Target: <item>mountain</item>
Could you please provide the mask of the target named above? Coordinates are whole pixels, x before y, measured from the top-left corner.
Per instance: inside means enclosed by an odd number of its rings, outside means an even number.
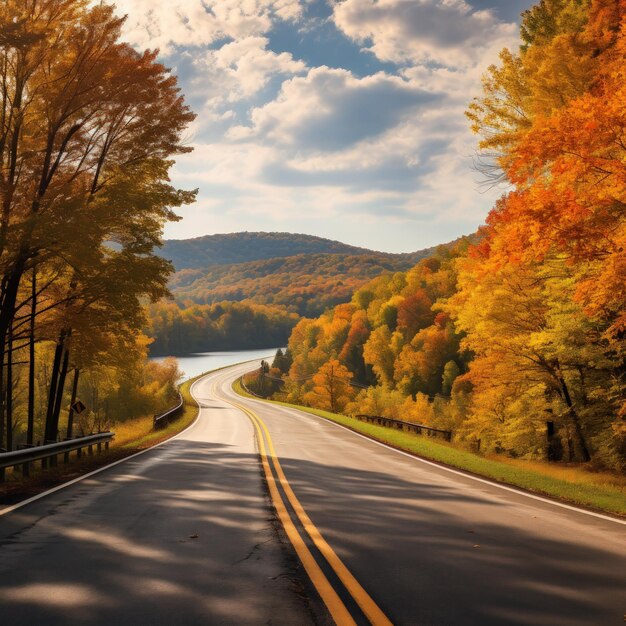
[[[215,265],[226,265],[306,254],[319,254],[323,253],[351,255],[380,255],[390,258],[415,263],[435,249],[405,254],[386,254],[315,236],[280,232],[240,232],[238,233],[209,235],[186,240],[166,240],[158,254],[164,258],[171,260],[176,270],[197,269]]]
[[[406,270],[413,266],[413,262],[395,255],[373,254],[326,254],[307,254],[227,265],[215,265],[201,269],[187,269],[176,273],[170,281],[170,288],[179,302],[192,302],[198,304],[210,304],[223,301],[251,301],[259,304],[279,306],[305,316],[319,315],[327,308],[349,300],[356,289],[380,274]]]
[[[300,316],[315,317],[332,307],[350,300],[354,292],[372,279],[384,274],[406,271],[434,252],[436,247],[403,255],[377,252],[310,235],[282,233],[242,232],[223,235],[213,235],[186,240],[170,240],[165,242],[159,254],[172,261],[177,270],[170,280],[169,287],[176,301],[162,301],[148,308],[147,334],[155,340],[151,348],[152,354],[180,354],[188,351],[243,348],[255,345],[255,341],[272,339],[276,345],[283,345]]]

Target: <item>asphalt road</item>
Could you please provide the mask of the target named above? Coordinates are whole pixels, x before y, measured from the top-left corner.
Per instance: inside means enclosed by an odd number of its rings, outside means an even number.
[[[309,414],[236,396],[229,387],[233,379],[251,366],[238,366],[207,376],[192,390],[202,407],[199,420],[178,439],[0,517],[0,624],[304,624],[329,622],[328,613],[296,563],[291,545],[276,528],[280,525],[270,512],[257,451],[273,444],[286,480],[281,482],[276,462],[266,464],[295,529],[325,577],[357,623],[367,623],[356,595],[340,579],[337,567],[324,555],[288,500],[292,488],[310,523],[372,601],[394,624],[487,624],[606,625],[623,623],[626,606],[626,526],[478,481],[402,454]],[[264,443],[255,442],[254,419]],[[233,404],[253,411],[252,419]]]
[[[197,422],[178,438],[6,515],[0,515],[0,626],[105,625],[109,626],[239,624],[308,624],[313,622],[307,602],[300,596],[291,553],[276,534],[258,463],[252,425],[243,413],[220,402],[207,402]],[[211,375],[193,388],[197,396],[204,398],[214,379]]]

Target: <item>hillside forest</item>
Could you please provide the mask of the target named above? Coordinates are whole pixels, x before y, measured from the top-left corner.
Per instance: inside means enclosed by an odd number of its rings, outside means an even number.
[[[389,416],[452,430],[456,442],[484,452],[501,452],[516,457],[591,462],[591,466],[626,470],[626,123],[626,3],[622,0],[543,0],[523,15],[519,53],[502,50],[499,64],[488,68],[483,80],[483,94],[469,105],[467,116],[480,141],[482,172],[488,179],[511,186],[490,213],[477,242],[462,241],[441,250],[409,270],[381,276],[357,290],[349,303],[341,304],[314,319],[301,319],[290,336],[288,355],[279,355],[269,372],[284,383],[275,383],[276,397],[333,411]],[[546,436],[549,421],[557,433],[550,439]]]
[[[179,372],[173,360],[161,365],[147,362],[148,339],[140,332],[145,323],[144,302],[163,298],[171,265],[153,252],[166,222],[178,219],[173,210],[193,201],[196,193],[175,189],[167,176],[174,158],[190,149],[181,143],[184,130],[195,117],[184,103],[174,76],[156,60],[156,52],[139,53],[119,39],[123,22],[109,5],[78,0],[6,0],[0,9],[0,74],[3,93],[0,120],[0,448],[9,449],[105,428],[112,419],[126,419],[161,410],[174,399]],[[89,408],[77,415],[71,407],[77,397]]]
[[[191,239],[164,241],[158,254],[171,261],[177,271],[188,269],[199,269],[219,265],[227,265],[312,254],[375,255],[400,263],[405,262],[409,267],[428,254],[429,249],[411,253],[388,254],[358,247],[325,238],[303,234],[280,232],[244,232],[207,235]]]
[[[244,233],[213,235],[191,240],[167,241],[158,253],[172,261],[177,270],[167,283],[174,299],[164,299],[148,307],[148,322],[144,332],[154,340],[150,347],[151,355],[179,355],[191,352],[227,349],[273,347],[286,344],[291,331],[301,316],[313,317],[338,304],[349,302],[354,291],[379,275],[408,269],[433,251],[428,249],[408,254],[380,253],[317,237],[285,233]],[[193,263],[202,263],[211,260],[210,266],[190,267]]]

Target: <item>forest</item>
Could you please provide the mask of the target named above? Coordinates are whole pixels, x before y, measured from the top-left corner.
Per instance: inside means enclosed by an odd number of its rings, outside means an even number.
[[[313,236],[285,233],[243,233],[213,235],[187,240],[168,240],[158,253],[180,269],[171,276],[168,286],[174,297],[175,304],[165,299],[147,309],[148,319],[144,332],[154,340],[150,347],[151,355],[178,355],[198,351],[271,347],[284,344],[300,316],[317,316],[330,307],[349,301],[355,290],[376,276],[410,268],[415,262],[431,253],[432,248],[405,254],[380,253]],[[208,266],[202,264],[209,260],[213,263]]]
[[[349,303],[338,306],[315,319],[301,319],[290,337],[288,358],[277,359],[269,371],[284,379],[277,397],[338,412],[389,416],[452,430],[455,442],[483,452],[500,452],[515,457],[587,462],[596,467],[626,470],[626,162],[626,65],[626,5],[608,0],[544,0],[523,14],[519,52],[501,51],[499,64],[489,67],[483,79],[483,95],[471,102],[466,113],[479,141],[481,172],[487,181],[509,184],[509,191],[496,203],[476,241],[463,241],[439,251],[410,270],[380,277],[357,290]],[[550,441],[546,435],[549,422],[556,434]]]
[[[283,308],[261,305],[250,302],[222,302],[209,305],[191,305],[183,308],[175,302],[165,300],[148,306],[148,325],[145,332],[155,339],[150,346],[150,354],[156,356],[182,355],[195,352],[244,349],[268,348],[286,344],[292,330],[299,319],[298,315]]]
[[[190,150],[181,138],[194,117],[182,98],[175,77],[156,60],[157,51],[138,52],[120,40],[123,19],[114,16],[114,7],[75,0],[32,2],[7,0],[0,11],[0,70],[2,90],[0,128],[0,449],[10,449],[106,427],[112,419],[126,419],[164,409],[173,399],[179,374],[174,361],[159,365],[147,362],[148,339],[140,332],[145,323],[144,303],[166,296],[171,264],[153,253],[166,223],[178,219],[173,210],[194,201],[196,192],[173,188],[168,176],[175,157]],[[75,416],[72,405],[78,397],[88,409]]]
[[[304,316],[318,315],[331,306],[348,301],[355,290],[379,274],[408,268],[413,264],[403,259],[389,258],[383,255],[326,254],[307,254],[229,265],[222,265],[196,270],[185,270],[175,273],[170,282],[170,288],[177,299],[182,302],[190,301],[201,304],[209,304],[226,300],[235,301],[249,301],[261,304],[280,306]]]

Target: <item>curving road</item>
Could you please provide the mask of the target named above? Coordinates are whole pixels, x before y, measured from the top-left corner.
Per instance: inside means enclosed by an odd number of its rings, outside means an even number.
[[[196,383],[192,389],[202,408],[198,421],[178,438],[29,504],[0,515],[0,624],[326,624],[334,618],[342,623],[603,625],[623,623],[626,606],[626,524],[523,495],[410,457],[306,413],[236,396],[229,386],[250,364],[211,373]],[[267,485],[279,519],[272,514]]]

